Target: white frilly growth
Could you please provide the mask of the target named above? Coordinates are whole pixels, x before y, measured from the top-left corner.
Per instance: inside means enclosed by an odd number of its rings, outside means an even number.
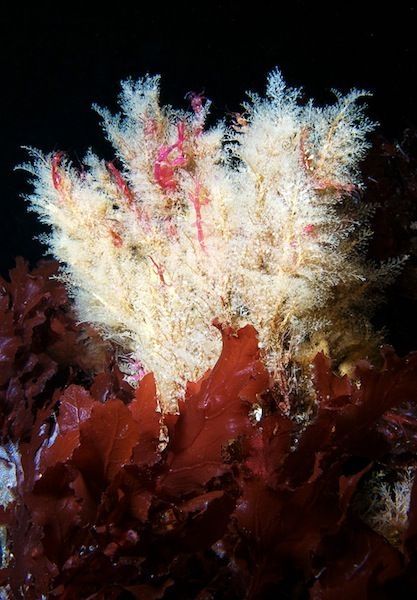
[[[9,443],[4,446],[0,446],[0,509],[6,509],[10,504],[16,500],[15,490],[17,485],[18,478],[22,476],[21,469],[21,462],[19,450],[15,445]],[[4,568],[8,566],[9,561],[12,556],[7,543],[7,527],[4,525],[0,525],[0,568]],[[0,586],[0,599],[10,597],[7,587]]]
[[[204,125],[210,103],[197,94],[190,94],[192,110],[187,112],[159,106],[159,77],[123,82],[120,98],[121,115],[112,116],[107,110],[97,109],[103,119],[105,133],[117,152],[115,162],[106,163],[90,152],[79,171],[60,153],[45,156],[33,151],[33,163],[24,167],[33,173],[34,192],[29,199],[32,207],[53,230],[45,239],[51,252],[63,263],[62,276],[74,297],[80,321],[91,322],[118,345],[138,378],[146,371],[154,371],[164,409],[173,409],[188,380],[196,380],[215,363],[221,348],[220,333],[211,325],[214,318],[237,327],[250,323],[256,328],[267,364],[288,393],[294,385],[290,373],[301,373],[318,349],[326,349],[345,369],[357,356],[366,354],[375,343],[367,319],[373,295],[368,291],[387,275],[366,264],[361,256],[368,236],[369,207],[361,206],[359,164],[368,147],[367,134],[374,128],[358,102],[365,92],[354,90],[344,96],[337,93],[335,104],[322,108],[300,102],[300,91],[286,87],[279,70],[270,74],[265,99],[254,95],[228,127],[223,123],[205,130]]]
[[[405,467],[398,470],[393,478],[393,473],[388,474],[383,470],[375,471],[365,484],[361,492],[355,499],[356,509],[364,521],[373,529],[385,537],[393,546],[401,547],[409,522],[409,513],[411,497],[416,470],[412,467]]]

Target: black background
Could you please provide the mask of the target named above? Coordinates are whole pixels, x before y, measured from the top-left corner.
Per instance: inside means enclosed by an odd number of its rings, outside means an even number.
[[[42,247],[33,237],[42,230],[33,213],[27,213],[22,195],[29,190],[26,174],[12,169],[27,158],[22,145],[34,146],[45,151],[64,150],[77,162],[90,146],[103,156],[111,156],[111,150],[104,141],[97,115],[90,109],[93,102],[115,109],[120,79],[152,73],[162,74],[162,101],[185,107],[184,95],[189,91],[203,91],[213,102],[213,120],[227,111],[238,110],[246,90],[264,91],[266,74],[276,66],[280,67],[289,85],[304,86],[306,96],[314,95],[320,103],[332,100],[330,89],[334,87],[344,91],[352,87],[366,88],[375,94],[369,102],[369,115],[380,122],[380,130],[392,140],[398,138],[405,127],[415,127],[417,119],[417,9],[412,2],[383,4],[336,2],[254,2],[245,8],[240,2],[160,2],[115,3],[78,6],[60,3],[3,8],[1,16],[1,151],[0,272],[5,274],[17,255],[23,255],[33,263],[44,253]]]

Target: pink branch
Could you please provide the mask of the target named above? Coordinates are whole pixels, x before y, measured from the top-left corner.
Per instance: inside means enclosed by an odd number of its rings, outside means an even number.
[[[106,166],[117,186],[121,191],[127,200],[129,206],[133,205],[135,200],[134,194],[128,185],[126,181],[119,171],[112,162],[107,162]]]
[[[182,122],[177,125],[178,134],[177,141],[173,144],[169,146],[165,145],[161,146],[158,152],[154,165],[154,176],[156,181],[163,190],[175,190],[177,187],[177,183],[175,179],[175,173],[177,169],[185,166],[188,161],[183,149],[183,145],[185,140],[185,124]]]
[[[143,225],[146,231],[150,231],[150,219],[148,214],[140,207],[136,201],[135,195],[122,175],[112,162],[107,162],[106,166],[114,181],[126,199],[128,208],[132,210],[135,213],[139,220]]]
[[[164,268],[155,261],[152,256],[148,256],[148,257],[151,261],[154,267],[155,271],[159,277],[162,284],[165,285],[167,285],[166,284],[163,273],[164,273]]]
[[[53,185],[56,190],[60,191],[62,183],[62,176],[59,169],[61,163],[64,156],[64,153],[60,151],[54,154],[52,158],[51,165],[51,172]]]
[[[195,192],[190,195],[190,199],[194,207],[196,215],[196,219],[195,223],[197,230],[197,237],[201,247],[204,252],[208,252],[205,243],[201,211],[201,206],[208,204],[209,201],[203,190],[200,182],[196,181]]]

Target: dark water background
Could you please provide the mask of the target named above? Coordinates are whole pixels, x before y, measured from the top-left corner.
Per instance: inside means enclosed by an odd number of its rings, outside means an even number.
[[[246,90],[264,91],[266,74],[277,65],[290,85],[303,86],[307,97],[313,96],[320,102],[332,101],[331,87],[345,91],[353,87],[365,88],[375,94],[369,102],[369,115],[380,122],[380,131],[395,143],[405,128],[417,128],[417,2],[380,3],[368,2],[253,2],[245,6],[240,2],[147,2],[74,5],[70,3],[33,3],[27,6],[9,2],[2,8],[0,16],[1,31],[0,160],[1,175],[0,214],[0,273],[4,275],[13,264],[15,255],[23,255],[34,264],[44,251],[33,237],[42,230],[33,213],[27,213],[21,194],[29,191],[26,175],[12,169],[27,157],[21,145],[35,146],[45,151],[66,150],[74,161],[80,160],[90,146],[100,155],[111,158],[111,150],[103,138],[97,115],[90,109],[93,102],[115,109],[120,80],[129,76],[136,77],[148,72],[162,74],[162,101],[180,107],[186,107],[185,94],[189,91],[203,91],[213,102],[213,120],[223,116],[225,112],[238,110]]]

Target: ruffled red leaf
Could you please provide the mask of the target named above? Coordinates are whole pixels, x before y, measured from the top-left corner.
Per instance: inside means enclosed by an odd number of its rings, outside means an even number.
[[[237,332],[228,327],[222,328],[218,326],[221,330],[223,343],[221,356],[210,374],[203,380],[199,389],[192,389],[185,402],[180,404],[180,414],[170,434],[171,440],[168,456],[169,472],[160,478],[159,487],[167,494],[177,496],[201,489],[212,478],[223,474],[228,468],[223,459],[223,451],[226,446],[252,428],[248,413],[251,403],[256,402],[257,396],[267,389],[269,378],[265,368],[260,361],[256,333],[253,327],[247,326]]]
[[[128,406],[134,420],[138,423],[140,432],[138,442],[134,449],[133,455],[135,464],[150,467],[160,459],[159,446],[161,442],[162,422],[162,416],[158,404],[155,380],[153,374],[149,372],[141,381],[139,386],[136,390],[134,399]]]
[[[318,576],[318,579],[312,588],[310,595],[311,600],[338,600],[342,598],[348,600],[357,600],[361,598],[387,598],[393,596],[384,594],[384,584],[400,575],[402,571],[402,562],[399,552],[392,547],[379,535],[357,523],[353,523],[350,528],[345,530],[335,537],[326,541],[324,550],[327,555],[327,565]]]
[[[93,406],[93,398],[83,387],[72,385],[65,390],[60,399],[59,411],[54,430],[51,434],[51,438],[46,447],[41,451],[39,471],[42,475],[48,468],[54,466],[59,463],[64,463],[70,460],[75,449],[79,447],[80,443],[80,426],[90,417]]]
[[[140,426],[134,419],[128,407],[119,400],[110,400],[104,404],[95,404],[92,409],[90,418],[80,424],[80,446],[74,451],[72,462],[80,471],[87,481],[98,482],[101,486],[112,481],[116,475],[124,465],[129,463],[132,456],[133,449],[137,443],[139,436]]]
[[[71,311],[64,285],[54,278],[59,264],[54,261],[41,261],[31,272],[23,259],[17,258],[15,268],[10,271],[10,281],[0,278],[0,434],[14,440],[23,438],[30,432],[36,410],[48,402],[54,386],[67,384],[79,377],[84,380],[101,369],[106,369],[110,358],[110,345],[101,341],[93,328],[77,325]]]

